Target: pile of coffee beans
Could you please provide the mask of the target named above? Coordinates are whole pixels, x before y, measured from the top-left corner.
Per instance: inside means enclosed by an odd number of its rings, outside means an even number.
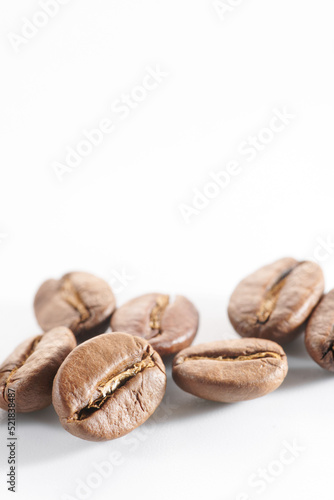
[[[248,400],[266,395],[280,386],[288,371],[287,357],[281,346],[294,339],[302,330],[307,320],[305,343],[310,356],[323,368],[334,372],[334,290],[324,295],[324,278],[321,268],[317,264],[305,261],[299,262],[292,258],[283,258],[258,270],[240,282],[232,294],[228,308],[228,314],[233,327],[243,338],[217,341],[190,347],[198,331],[199,317],[197,309],[186,297],[151,293],[132,299],[118,309],[111,287],[103,280],[85,272],[72,272],[57,280],[51,279],[42,284],[35,296],[34,307],[37,321],[45,333],[28,339],[21,343],[0,366],[0,408],[8,410],[9,393],[15,392],[16,412],[29,412],[43,409],[52,403],[63,427],[74,436],[93,441],[109,440],[123,436],[142,424],[152,415],[163,399],[166,388],[166,370],[162,358],[176,354],[173,361],[172,375],[175,382],[181,389],[198,397],[213,401],[229,403]]]

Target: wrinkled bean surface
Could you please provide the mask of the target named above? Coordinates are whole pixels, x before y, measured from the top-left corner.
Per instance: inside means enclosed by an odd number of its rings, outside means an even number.
[[[173,364],[173,379],[181,389],[204,399],[220,402],[234,402],[252,399],[262,396],[271,392],[281,385],[287,373],[288,368],[286,356],[281,346],[271,341],[263,339],[233,339],[207,343],[185,349],[176,355]]]
[[[331,290],[328,294],[324,295],[320,302],[310,317],[306,330],[305,339],[305,344],[308,352],[313,359],[322,367],[330,371],[334,372],[334,290]]]
[[[115,308],[115,298],[109,285],[103,280],[88,273],[82,272],[73,272],[65,275],[60,280],[50,279],[43,283],[37,292],[34,303],[35,314],[38,322],[43,329],[47,330],[57,326],[65,326],[71,329],[80,341],[84,340],[107,330],[111,315]]]
[[[62,327],[57,327],[42,335],[31,337],[20,344],[7,358],[0,367],[0,407],[6,410],[8,407],[8,394],[15,390],[15,410],[18,412],[30,412],[44,408],[51,404],[52,398],[52,388],[53,380],[59,367],[67,356],[76,346],[76,340],[73,334],[68,328]]]
[[[173,302],[168,295],[153,293],[141,296],[131,300],[118,309],[113,315],[111,319],[111,326],[113,331],[123,331],[133,335],[142,337],[149,341],[153,348],[162,356],[165,356],[177,352],[191,344],[197,332],[199,320],[198,312],[193,304],[186,298],[182,296],[177,296]]]
[[[292,340],[298,335],[301,325],[305,322],[320,299],[324,289],[324,278],[321,268],[315,263],[306,261],[299,262],[292,258],[283,258],[269,265],[263,267],[240,282],[231,296],[228,308],[229,318],[234,328],[243,337],[256,337],[270,339],[282,344]]]
[[[166,379],[165,367],[160,357],[144,339],[117,332],[103,334],[87,341],[76,348],[66,360],[59,370],[54,382],[53,393],[53,403],[62,425],[67,431],[76,436],[87,440],[100,441],[121,437],[145,422],[155,410],[160,403],[165,393]]]

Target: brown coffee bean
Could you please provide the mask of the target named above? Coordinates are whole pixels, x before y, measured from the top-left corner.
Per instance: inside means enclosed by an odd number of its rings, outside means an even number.
[[[307,325],[305,337],[305,344],[308,352],[313,359],[315,361],[322,367],[327,370],[334,372],[334,290],[332,290],[325,295],[324,295],[312,314]]]
[[[76,341],[74,335],[69,329],[62,327],[58,327],[42,335],[30,338],[21,343],[3,363],[0,367],[0,408],[8,410],[8,401],[15,390],[15,411],[20,412],[29,412],[42,409],[50,405],[52,400],[52,388],[53,380],[59,367],[67,356],[76,346]]]
[[[34,303],[35,312],[37,320],[42,329],[47,330],[57,326],[65,326],[71,329],[74,333],[78,340],[82,341],[106,331],[109,325],[111,315],[115,308],[115,298],[109,285],[103,280],[88,273],[82,272],[72,272],[64,276],[59,280],[50,279],[43,283],[37,292]]]
[[[281,385],[287,373],[288,369],[286,356],[282,348],[274,342],[262,339],[234,339],[207,343],[185,349],[176,356],[173,363],[173,378],[177,385],[183,390],[201,398],[213,401],[229,403],[253,399],[268,394]]]
[[[199,317],[198,312],[193,304],[186,298],[182,296],[176,296],[175,301],[171,302],[169,296],[156,293],[150,293],[131,300],[118,309],[113,315],[111,319],[111,327],[113,331],[123,331],[136,336],[142,337],[149,341],[152,346],[162,357],[177,352],[191,344],[198,330]]]
[[[87,341],[76,348],[61,366],[54,381],[53,392],[53,403],[61,423],[66,430],[72,434],[83,439],[94,441],[109,440],[123,436],[145,422],[155,410],[160,403],[164,395],[166,386],[166,375],[164,365],[160,357],[147,342],[143,339],[123,333],[106,333]]]
[[[282,344],[293,340],[300,331],[299,327],[304,323],[320,299],[324,289],[324,277],[321,269],[316,263],[305,261],[299,262],[292,258],[283,258],[258,270],[240,282],[232,294],[228,308],[228,315],[233,326],[240,335],[246,337],[256,337],[270,339]]]

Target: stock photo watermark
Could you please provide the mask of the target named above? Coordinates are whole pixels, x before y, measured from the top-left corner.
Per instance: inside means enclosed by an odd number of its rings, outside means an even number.
[[[166,71],[162,70],[157,63],[154,67],[150,66],[146,67],[146,72],[140,83],[134,86],[130,91],[122,93],[119,97],[112,102],[111,109],[112,117],[104,117],[92,128],[82,130],[82,137],[76,145],[72,146],[67,146],[65,156],[63,160],[53,162],[52,167],[57,179],[62,183],[64,176],[71,173],[80,166],[84,159],[92,154],[94,150],[104,142],[105,137],[116,131],[117,124],[127,119],[149,96],[153,92],[158,88],[169,75]]]
[[[103,460],[93,462],[91,465],[92,471],[83,479],[78,477],[75,481],[74,492],[71,494],[63,494],[60,500],[86,500],[90,498],[94,492],[100,488],[115,472],[121,466],[127,462],[128,453],[133,453],[146,441],[150,438],[159,424],[168,420],[171,415],[179,408],[179,404],[172,404],[168,398],[159,405],[155,412],[145,424],[128,435],[122,438],[120,445],[122,447],[122,451],[119,449],[112,452],[106,456]]]
[[[193,195],[190,203],[182,203],[178,205],[179,211],[185,223],[189,224],[193,217],[200,215],[211,203],[216,198],[224,191],[234,178],[240,175],[243,171],[243,165],[244,161],[248,163],[254,162],[259,155],[273,142],[277,134],[282,133],[290,124],[295,119],[295,115],[288,111],[286,106],[280,109],[276,108],[272,109],[272,115],[266,126],[260,129],[256,134],[248,136],[245,140],[241,141],[238,146],[238,152],[242,159],[236,159],[227,163],[224,169],[217,171],[211,171],[209,174],[210,180],[203,185],[201,189],[197,187],[193,188]]]
[[[334,254],[334,241],[331,235],[327,235],[324,239],[322,236],[318,236],[316,239],[317,244],[314,249],[313,253],[313,257],[315,261],[319,263],[323,263],[333,256]]]
[[[12,492],[16,492],[17,476],[17,453],[16,448],[17,448],[16,425],[16,412],[15,393],[15,389],[8,388],[7,400],[8,402],[8,424],[7,429],[8,433],[7,442],[7,457],[8,471],[6,476],[7,480],[7,489]]]
[[[293,464],[306,450],[306,447],[299,445],[295,439],[291,442],[283,441],[283,446],[279,454],[276,459],[271,461],[266,467],[260,467],[248,477],[247,483],[248,487],[252,489],[252,493],[244,492],[239,493],[235,498],[235,500],[251,500],[258,495],[263,493],[273,483],[278,480],[279,477],[283,475],[287,468]]]
[[[48,25],[50,21],[57,16],[60,11],[62,6],[68,4],[73,0],[40,0],[38,5],[38,7],[30,18],[26,17],[21,17],[21,26],[18,32],[9,32],[7,35],[9,41],[14,51],[17,53],[33,39]]]
[[[130,273],[126,266],[123,266],[118,269],[112,269],[108,274],[106,280],[112,288],[114,293],[119,294],[123,292],[130,284],[132,282],[137,278],[133,273]]]
[[[225,21],[226,17],[230,14],[232,13],[246,1],[244,0],[213,0],[212,5],[213,8],[221,21]]]

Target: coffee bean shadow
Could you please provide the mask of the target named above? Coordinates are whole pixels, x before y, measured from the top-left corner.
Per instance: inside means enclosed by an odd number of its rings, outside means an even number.
[[[110,333],[111,331],[110,326],[111,314],[104,322],[98,325],[93,329],[88,332],[85,333],[80,335],[77,339],[77,344],[79,345],[92,338],[97,336],[108,332]]]
[[[171,363],[166,362],[167,382],[167,386],[165,395],[161,405],[157,410],[157,421],[162,423],[198,417],[213,412],[221,411],[224,407],[228,406],[221,403],[214,402],[205,400],[192,395],[180,389],[172,379],[171,370]]]
[[[37,425],[45,427],[53,427],[58,424],[59,424],[59,420],[57,415],[52,405],[42,410],[26,413],[20,413],[16,415],[17,424],[19,428],[21,424],[24,425]]]
[[[288,375],[279,389],[280,391],[296,389],[297,387],[319,383],[319,384],[325,381],[330,379],[334,380],[334,375],[331,373],[324,370],[318,366],[311,360],[309,365],[305,366],[289,366]]]
[[[166,418],[167,422],[177,421],[188,420],[192,418],[198,418],[214,412],[215,413],[223,411],[228,405],[226,404],[204,400],[188,394],[184,401],[180,402],[180,398],[176,408],[173,408],[171,413]]]
[[[282,346],[287,356],[289,362],[289,359],[302,359],[309,360],[311,359],[306,349],[304,341],[304,335],[299,335],[295,340],[288,344]]]
[[[21,426],[23,426],[27,429],[31,425],[37,425],[41,427],[53,427],[58,424],[59,424],[59,420],[52,406],[50,406],[42,410],[26,413],[16,413],[16,427],[17,433]],[[7,425],[7,412],[3,410],[0,410],[0,421],[1,425]]]
[[[292,342],[282,347],[287,355],[289,370],[287,376],[279,390],[285,390],[294,389],[301,386],[310,385],[316,383],[320,383],[326,380],[333,379],[333,374],[321,368],[309,355],[305,346],[304,339],[304,334],[299,336]]]
[[[16,428],[19,453],[18,457],[20,465],[25,466],[34,463],[38,463],[51,461],[58,457],[85,454],[89,453],[89,450],[98,445],[104,447],[107,443],[99,443],[82,440],[71,435],[62,428],[54,408],[51,406],[46,409],[34,412],[22,414],[17,414],[17,423]]]

